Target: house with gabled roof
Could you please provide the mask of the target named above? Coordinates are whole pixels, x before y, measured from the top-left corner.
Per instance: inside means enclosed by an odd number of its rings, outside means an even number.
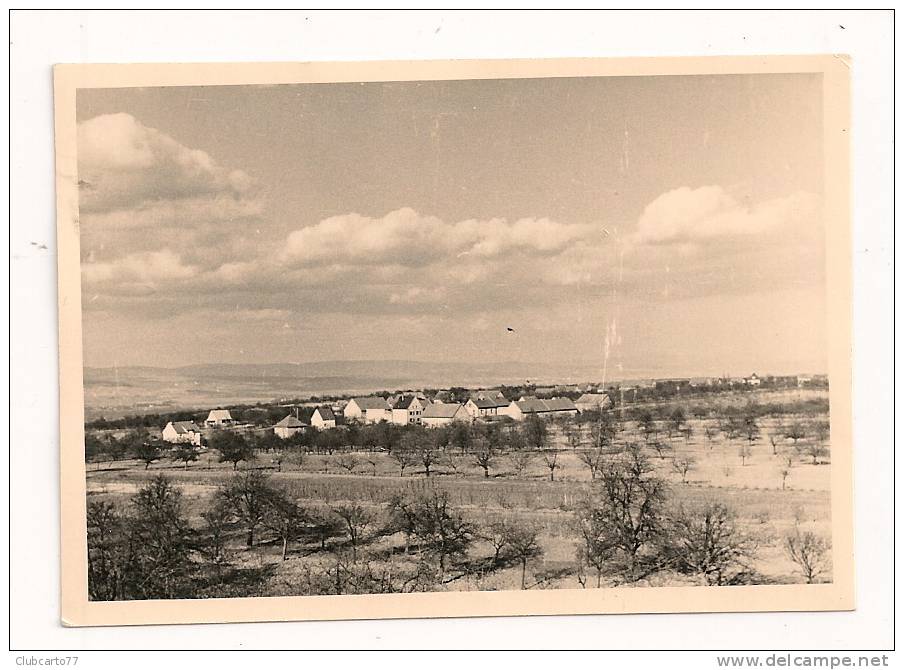
[[[423,412],[421,416],[421,422],[424,426],[431,427],[438,427],[448,425],[454,422],[468,422],[472,419],[462,404],[456,403],[435,403],[429,405]]]
[[[289,438],[309,427],[292,413],[280,421],[274,427],[274,433],[280,438],[285,439]]]
[[[191,444],[197,446],[201,446],[202,442],[202,430],[192,421],[175,421],[167,423],[162,432],[162,438],[164,441],[176,444]]]
[[[469,399],[464,406],[469,415],[474,419],[490,417],[499,415],[500,411],[508,407],[509,402],[503,398],[492,398],[484,396],[478,396]]]
[[[415,395],[403,395],[396,398],[391,408],[391,422],[398,425],[416,424],[420,423],[422,414],[428,404],[427,401],[422,399]]]
[[[544,418],[556,416],[573,416],[578,413],[578,409],[570,399],[562,397],[561,398],[539,399],[533,396],[524,396],[519,400],[511,402],[504,412],[513,419],[520,421],[530,415],[534,415]]]
[[[234,425],[235,421],[232,417],[230,411],[226,409],[215,409],[210,411],[205,423],[206,427],[217,428],[222,428]]]
[[[612,406],[611,397],[606,393],[585,393],[578,398],[574,403],[576,407],[580,412],[589,411],[597,411],[607,409]]]
[[[329,406],[319,406],[312,411],[310,418],[310,425],[315,428],[323,430],[337,427],[336,426],[336,418],[332,410]]]
[[[352,398],[345,407],[344,414],[346,418],[355,421],[360,421],[366,423],[377,423],[381,421],[387,421],[391,420],[391,407],[385,399],[379,396],[371,396]]]

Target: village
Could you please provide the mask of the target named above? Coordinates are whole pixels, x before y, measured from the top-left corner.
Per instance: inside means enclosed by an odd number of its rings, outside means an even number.
[[[264,430],[271,430],[276,437],[286,440],[307,430],[324,431],[348,424],[392,424],[398,426],[416,425],[435,429],[457,423],[521,422],[529,417],[546,420],[573,417],[583,413],[608,411],[637,404],[652,393],[658,397],[725,389],[755,390],[760,388],[764,380],[754,373],[746,377],[649,380],[635,384],[609,386],[589,384],[526,387],[534,393],[520,395],[511,401],[500,388],[469,390],[440,390],[436,391],[410,390],[393,394],[338,398],[329,404],[297,404],[280,420]],[[192,445],[201,448],[213,431],[261,431],[261,426],[236,420],[228,408],[211,409],[205,421],[177,420],[167,422],[161,432],[162,441],[176,445]],[[824,375],[797,375],[788,377],[766,377],[766,385],[771,388],[808,387],[828,383]],[[459,398],[463,391],[467,392],[467,399]]]

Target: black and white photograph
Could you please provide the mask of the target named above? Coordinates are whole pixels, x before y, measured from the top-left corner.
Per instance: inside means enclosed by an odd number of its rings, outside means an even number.
[[[572,76],[564,66],[558,74],[354,80],[227,84],[79,86],[74,92],[75,207],[78,245],[82,444],[77,445],[83,501],[87,602],[191,600],[511,592],[627,593],[722,592],[726,608],[745,609],[744,586],[825,588],[849,582],[848,540],[834,537],[833,486],[849,486],[847,407],[844,363],[833,366],[828,313],[844,296],[830,291],[829,194],[825,75],[804,70]],[[805,590],[779,608],[845,607],[843,594],[810,605]]]

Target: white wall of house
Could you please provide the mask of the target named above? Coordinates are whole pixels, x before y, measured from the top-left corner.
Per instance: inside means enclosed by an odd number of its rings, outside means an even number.
[[[181,433],[177,432],[172,422],[166,425],[161,434],[163,440],[171,443],[182,444],[192,444],[196,446],[201,446],[202,440],[202,436],[200,432],[191,431]]]
[[[274,433],[279,437],[283,439],[287,439],[300,432],[304,429],[299,427],[275,426],[274,429]]]
[[[318,408],[311,416],[311,425],[316,428],[321,429],[335,428],[336,424],[335,419],[323,419]]]
[[[346,405],[344,409],[344,414],[346,418],[354,420],[363,420],[364,414],[361,409],[354,400],[350,400]]]
[[[364,419],[366,423],[378,423],[382,421],[388,421],[392,418],[389,410],[380,408],[376,409],[366,409]]]

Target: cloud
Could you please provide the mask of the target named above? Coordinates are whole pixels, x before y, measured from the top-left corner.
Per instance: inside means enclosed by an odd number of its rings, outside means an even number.
[[[160,131],[146,126],[129,114],[119,113],[98,116],[80,123],[77,130],[80,212],[104,212],[134,208],[144,203],[195,198],[202,196],[228,197],[236,201],[247,196],[254,186],[251,178],[240,170],[229,170],[221,166],[206,152],[187,147]]]
[[[422,215],[410,208],[401,208],[379,218],[368,217],[355,213],[332,217],[313,225],[293,231],[287,237],[281,257],[287,264],[306,266],[329,263],[350,263],[373,265],[390,263],[407,267],[421,267],[449,257],[462,258],[468,256],[483,259],[494,259],[517,252],[529,255],[550,255],[558,253],[592,235],[595,227],[582,224],[564,224],[545,219],[525,219],[509,222],[504,219],[472,220],[448,223],[434,216]]]
[[[198,274],[198,267],[184,263],[179,255],[168,249],[163,249],[158,251],[130,254],[114,261],[106,262],[83,262],[82,267],[83,276],[87,290],[92,291],[104,286],[155,288],[167,283],[190,279]]]
[[[715,239],[741,238],[779,231],[787,232],[798,227],[812,227],[817,217],[818,209],[818,197],[810,193],[797,192],[785,197],[768,200],[754,205],[742,204],[720,186],[707,186],[694,189],[683,187],[664,193],[648,205],[640,216],[633,241],[638,244],[692,244]]]

